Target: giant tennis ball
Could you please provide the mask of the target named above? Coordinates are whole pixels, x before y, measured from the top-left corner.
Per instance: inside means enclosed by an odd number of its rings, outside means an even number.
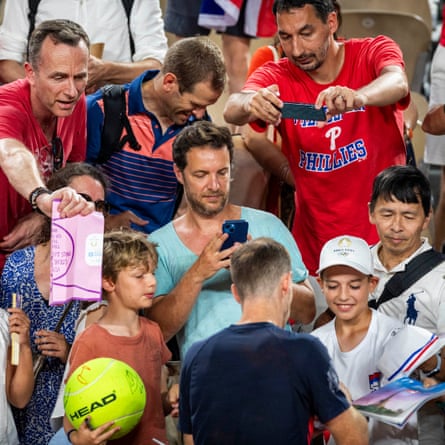
[[[144,384],[139,375],[132,367],[121,361],[110,358],[97,358],[84,363],[75,370],[67,381],[64,394],[64,407],[66,415],[74,427],[78,429],[85,417],[90,416],[90,426],[94,429],[107,422],[114,421],[116,426],[120,426],[121,430],[114,434],[110,439],[116,439],[123,436],[132,430],[138,423],[143,413],[146,402],[146,393]]]

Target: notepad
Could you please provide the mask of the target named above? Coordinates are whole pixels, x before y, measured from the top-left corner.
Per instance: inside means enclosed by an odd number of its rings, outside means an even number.
[[[59,203],[56,199],[53,203],[51,229],[50,290],[49,305],[64,304],[72,300],[91,301],[101,300],[102,262],[103,237],[104,229],[104,215],[100,212],[93,212],[86,216],[79,215],[69,218],[61,218],[57,209]]]

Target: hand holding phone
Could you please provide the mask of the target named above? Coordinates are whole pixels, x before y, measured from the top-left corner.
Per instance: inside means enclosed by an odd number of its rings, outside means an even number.
[[[237,220],[227,220],[223,222],[222,229],[223,233],[227,233],[229,236],[224,242],[221,248],[221,251],[232,247],[235,242],[243,243],[247,241],[248,227],[248,221],[241,219]]]

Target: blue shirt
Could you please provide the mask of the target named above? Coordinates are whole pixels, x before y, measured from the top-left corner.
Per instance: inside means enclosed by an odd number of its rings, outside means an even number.
[[[270,323],[260,322],[231,326],[203,341],[195,343],[189,350],[183,362],[180,383],[180,428],[183,433],[192,434],[195,445],[243,445],[247,444],[264,445],[308,444],[309,425],[315,415],[325,424],[346,410],[350,405],[339,388],[339,381],[326,349],[318,340],[307,334],[297,334],[286,331]]]
[[[111,214],[117,214],[129,210],[148,222],[145,226],[132,225],[134,229],[150,233],[172,220],[175,207],[178,184],[173,169],[172,146],[174,139],[183,128],[195,120],[193,115],[185,125],[172,124],[163,134],[161,125],[155,115],[145,108],[142,96],[142,84],[153,79],[160,71],[152,70],[145,72],[130,83],[123,86],[126,92],[127,114],[133,132],[142,149],[135,150],[126,142],[121,151],[113,154],[110,159],[100,166],[109,181],[109,189],[106,200],[111,204]],[[102,91],[98,91],[87,97],[87,162],[94,164],[100,152],[101,140],[104,119]],[[123,129],[122,136],[126,135],[127,130]]]

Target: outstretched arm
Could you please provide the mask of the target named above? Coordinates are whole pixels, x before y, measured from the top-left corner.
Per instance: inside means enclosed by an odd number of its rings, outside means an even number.
[[[124,84],[131,81],[145,71],[152,69],[160,69],[161,64],[158,60],[151,58],[135,62],[117,62],[99,59],[93,56],[90,56],[88,64],[88,79],[87,92],[91,93],[95,91],[106,84]]]
[[[173,290],[165,295],[155,298],[152,307],[146,311],[146,315],[152,320],[158,323],[167,341],[173,337],[185,324],[200,293],[204,282],[211,277],[221,269],[229,267],[230,263],[229,257],[237,247],[236,245],[228,249],[220,251],[223,241],[227,238],[227,234],[218,234],[207,245],[196,261],[184,275]]]
[[[393,104],[405,97],[409,91],[409,85],[405,72],[400,66],[390,65],[384,67],[378,77],[368,84],[357,90],[344,86],[332,86],[320,92],[314,104],[319,108],[326,105],[327,111],[327,118],[368,105],[375,106],[384,106]],[[283,104],[279,97],[278,85],[272,85],[255,91],[246,91],[234,94],[229,97],[224,110],[224,117],[227,122],[240,125],[259,120],[268,124],[279,125],[281,118],[280,108]]]
[[[0,139],[0,167],[8,179],[12,187],[27,200],[33,190],[39,187],[46,187],[40,175],[37,163],[33,155],[24,144],[17,140],[9,138]],[[37,204],[39,209],[48,216],[51,216],[52,202],[55,198],[61,200],[59,207],[62,217],[70,217],[78,214],[85,215],[91,213],[94,209],[94,203],[89,203],[72,189],[67,186],[50,194],[42,194],[37,199]]]
[[[31,191],[38,187],[45,187],[44,183],[40,176],[37,163],[33,155],[21,141],[9,138],[0,139],[0,167],[7,177],[13,188],[21,195],[27,199]]]
[[[368,84],[356,90],[345,86],[332,86],[320,92],[316,100],[315,105],[320,108],[324,105],[327,109],[327,118],[365,106],[384,106],[393,104],[402,99],[409,93],[409,84],[405,73],[401,67],[393,65],[384,67],[379,76]]]
[[[260,120],[268,124],[278,125],[281,118],[281,114],[280,109],[283,104],[279,97],[278,85],[272,85],[265,88],[262,88],[257,91],[245,91],[238,93],[232,94],[227,101],[224,111],[224,118],[226,122],[238,125],[242,125],[256,120]]]

